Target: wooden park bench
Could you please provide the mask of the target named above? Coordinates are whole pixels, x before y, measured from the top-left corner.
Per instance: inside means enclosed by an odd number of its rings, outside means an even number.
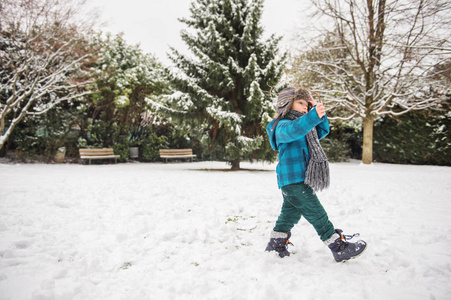
[[[190,158],[192,163],[193,159],[198,155],[193,154],[193,153],[192,149],[161,149],[159,150],[160,158],[161,158],[165,159],[165,163],[166,163],[168,159],[179,158]]]
[[[114,154],[114,150],[111,148],[105,148],[101,149],[79,149],[80,159],[82,159],[89,160],[89,164],[91,164],[91,160],[98,159],[114,159],[116,164],[117,162],[117,158],[121,157],[119,156],[121,155],[116,155]]]

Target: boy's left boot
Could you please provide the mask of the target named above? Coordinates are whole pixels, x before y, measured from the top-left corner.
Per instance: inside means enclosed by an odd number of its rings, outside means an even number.
[[[288,244],[292,245],[289,240],[291,236],[291,232],[285,233],[272,231],[271,233],[270,240],[265,250],[266,251],[274,251],[278,252],[279,256],[282,258],[290,255],[290,253],[287,248]]]
[[[338,262],[343,262],[361,255],[366,248],[367,245],[365,241],[360,240],[354,243],[347,242],[347,239],[351,240],[354,236],[358,236],[358,233],[351,236],[343,235],[343,231],[340,229],[335,229],[335,232],[329,240],[325,241],[325,243],[329,248],[331,250],[335,260]]]

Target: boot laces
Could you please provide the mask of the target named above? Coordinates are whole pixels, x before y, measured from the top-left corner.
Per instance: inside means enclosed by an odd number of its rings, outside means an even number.
[[[342,230],[337,228],[336,233],[338,233],[340,236],[339,240],[338,238],[337,240],[339,247],[339,248],[342,252],[349,244],[348,240],[350,240],[355,237],[357,237],[361,234],[357,233],[356,233],[352,235],[344,235]]]
[[[288,245],[290,245],[294,246],[287,238],[285,241],[281,243],[276,247],[277,251],[281,251],[288,250]]]
[[[290,245],[294,246],[294,244],[290,242],[289,238],[291,237],[291,231],[287,233],[287,237],[285,245],[286,250],[288,246],[289,245]]]
[[[341,237],[342,235],[342,240],[346,241],[350,240],[355,237],[359,237],[361,235],[358,233],[356,233],[352,235],[346,235],[342,234]]]

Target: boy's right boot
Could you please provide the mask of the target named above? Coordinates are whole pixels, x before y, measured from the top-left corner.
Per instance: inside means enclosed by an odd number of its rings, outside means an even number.
[[[274,251],[278,252],[279,256],[282,258],[290,255],[290,253],[287,249],[288,244],[291,244],[289,240],[291,236],[291,232],[286,233],[273,231],[271,233],[270,240],[265,250],[266,251]]]
[[[336,234],[333,234],[331,238],[324,242],[329,248],[331,250],[335,260],[338,262],[343,262],[356,257],[363,253],[367,245],[365,241],[360,240],[354,243],[347,242],[347,238],[350,239],[358,234],[351,236],[343,235],[343,231],[340,229],[335,229]]]

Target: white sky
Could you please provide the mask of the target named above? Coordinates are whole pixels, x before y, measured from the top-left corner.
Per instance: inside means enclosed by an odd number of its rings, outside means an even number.
[[[166,54],[169,50],[169,46],[174,47],[183,53],[187,51],[184,43],[180,37],[180,32],[184,26],[177,18],[188,17],[191,0],[90,0],[92,5],[100,10],[102,19],[106,24],[101,31],[115,33],[124,32],[126,41],[131,44],[140,44],[145,53],[153,53],[163,64],[167,65],[171,63]],[[297,24],[306,19],[305,8],[309,6],[310,0],[265,0],[263,17],[261,21],[265,29],[265,37],[273,33],[284,36],[282,44],[287,45],[290,38],[296,30]]]

